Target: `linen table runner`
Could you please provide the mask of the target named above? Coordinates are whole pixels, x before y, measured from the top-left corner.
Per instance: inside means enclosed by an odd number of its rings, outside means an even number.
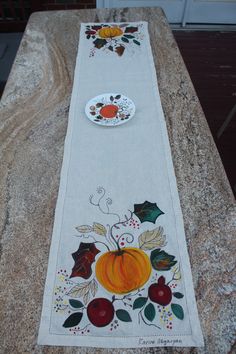
[[[167,132],[158,89],[155,70],[146,22],[130,23],[82,24],[78,52],[61,175],[47,275],[38,343],[48,345],[111,347],[198,346],[204,345],[198,317],[186,244],[182,217]],[[133,118],[121,125],[100,126],[100,121],[109,122],[112,114],[113,120],[125,120],[129,115],[118,109],[122,95],[133,101],[136,110]],[[99,100],[88,108],[94,119],[93,123],[86,117],[85,106],[90,99],[103,94],[109,98],[105,103]]]

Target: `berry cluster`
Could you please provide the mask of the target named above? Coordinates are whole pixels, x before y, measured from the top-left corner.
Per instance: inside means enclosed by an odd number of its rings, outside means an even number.
[[[76,334],[80,334],[85,335],[83,334],[88,334],[91,332],[89,331],[91,330],[87,329],[89,325],[88,325],[83,328],[78,327],[80,326],[72,328],[71,328],[68,330],[74,334],[74,335]]]
[[[172,329],[172,312],[166,307],[164,307],[158,306],[158,310],[160,314],[160,319],[163,323],[167,329]]]
[[[139,222],[132,218],[128,221],[130,222],[127,224],[131,227],[133,227],[135,229],[139,229],[140,227],[140,226]]]
[[[119,325],[118,320],[115,320],[112,324],[111,322],[110,331],[112,331],[118,327],[119,327]]]

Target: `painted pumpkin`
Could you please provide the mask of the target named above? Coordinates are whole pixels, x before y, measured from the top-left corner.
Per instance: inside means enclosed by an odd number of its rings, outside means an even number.
[[[111,104],[110,105],[106,105],[102,107],[99,113],[105,118],[112,118],[116,117],[116,115],[119,109],[119,107],[115,105]]]
[[[122,29],[118,27],[105,27],[103,28],[98,31],[98,35],[102,38],[111,38],[119,36],[121,36],[123,33]]]
[[[151,264],[149,259],[145,252],[138,248],[126,247],[128,248],[123,248],[117,251],[110,251],[100,256],[96,264],[96,276],[101,285],[107,290],[112,293],[119,294],[125,294],[140,288],[146,283],[150,276],[151,272]]]

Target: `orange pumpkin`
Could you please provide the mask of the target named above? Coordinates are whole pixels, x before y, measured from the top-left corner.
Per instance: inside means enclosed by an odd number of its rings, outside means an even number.
[[[123,34],[123,30],[122,32],[121,28],[117,27],[105,27],[103,28],[98,31],[98,35],[102,38],[111,38],[115,37],[120,36]]]
[[[111,104],[110,105],[106,105],[102,107],[99,113],[105,118],[114,118],[116,115],[118,111],[119,107],[115,105]]]
[[[119,294],[125,294],[135,290],[143,286],[148,280],[150,276],[151,272],[151,264],[149,259],[145,252],[138,248],[126,247],[128,248],[123,248],[117,251],[110,251],[100,256],[96,264],[96,276],[101,285],[107,290],[112,293]]]

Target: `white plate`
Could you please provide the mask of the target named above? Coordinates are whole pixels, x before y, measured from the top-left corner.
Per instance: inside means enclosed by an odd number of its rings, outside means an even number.
[[[127,122],[134,116],[135,110],[135,106],[132,100],[125,96],[121,94],[117,93],[106,93],[95,97],[88,101],[85,108],[85,112],[88,118],[93,122],[100,125],[105,126],[115,126],[123,124]]]

